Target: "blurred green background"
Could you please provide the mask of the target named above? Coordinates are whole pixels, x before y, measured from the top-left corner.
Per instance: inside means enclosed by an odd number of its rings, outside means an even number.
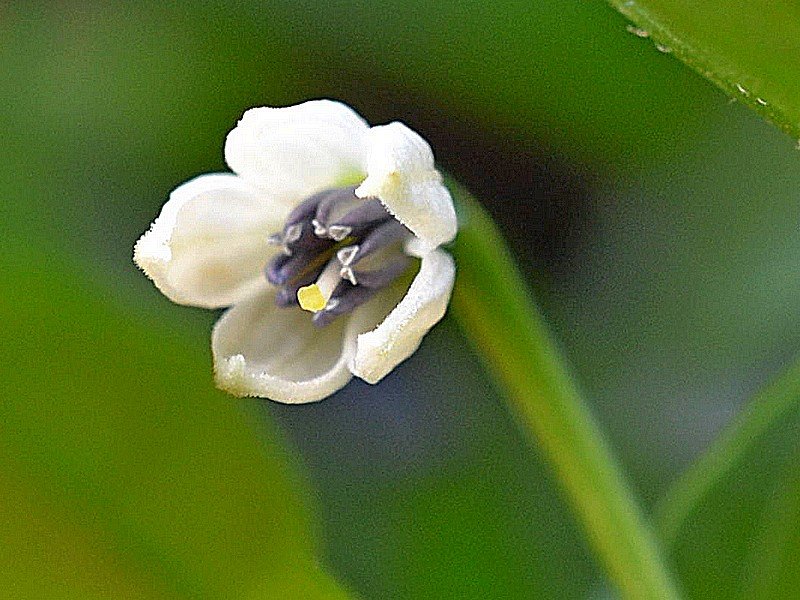
[[[315,97],[341,98],[374,123],[401,119],[429,139],[443,168],[470,187],[502,225],[598,418],[648,507],[748,398],[800,350],[800,202],[800,156],[792,142],[652,44],[628,32],[625,20],[602,2],[444,0],[435,4],[414,0],[381,5],[361,0],[229,3],[89,2],[6,3],[0,6],[1,204],[0,288],[5,330],[0,348],[0,598],[585,598],[605,595],[606,584],[549,472],[530,450],[455,324],[445,318],[414,356],[377,387],[356,382],[323,403],[295,407],[229,397],[213,389],[208,335],[216,314],[171,305],[131,263],[132,246],[175,186],[199,173],[223,170],[222,142],[243,111],[251,106],[291,104]],[[741,473],[733,489],[758,492],[765,482]],[[688,579],[694,576],[679,553],[673,563]],[[692,545],[714,544],[699,529]],[[787,503],[799,497],[795,479]]]

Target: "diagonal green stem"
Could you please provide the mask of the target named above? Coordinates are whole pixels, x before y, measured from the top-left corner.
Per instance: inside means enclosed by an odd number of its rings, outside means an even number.
[[[759,392],[742,412],[722,433],[713,443],[710,448],[675,481],[656,509],[657,526],[665,545],[673,544],[682,526],[694,509],[707,495],[762,437],[792,409],[800,403],[800,360],[775,381]]]
[[[541,447],[585,531],[596,554],[623,596],[632,599],[669,599],[678,597],[652,533],[595,422],[566,371],[561,358],[498,230],[478,202],[452,181],[450,185],[458,204],[460,231],[454,249],[458,274],[451,307],[453,313],[488,365],[521,426]]]

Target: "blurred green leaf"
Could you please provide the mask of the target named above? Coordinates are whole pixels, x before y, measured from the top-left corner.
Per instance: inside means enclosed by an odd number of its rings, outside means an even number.
[[[800,137],[800,4],[790,0],[757,0],[744,3],[733,0],[716,0],[709,2],[696,2],[689,0],[608,0],[638,27],[637,34],[650,37],[659,47],[666,48],[690,66],[734,97],[769,119],[795,138]]]
[[[565,296],[556,296],[551,312],[589,395],[597,401],[600,412],[648,504],[656,501],[679,470],[710,443],[716,433],[777,369],[791,362],[800,346],[800,312],[796,311],[800,288],[800,203],[796,202],[800,179],[800,157],[786,136],[741,105],[721,105],[709,116],[715,131],[689,152],[634,177],[617,178],[593,191],[591,203],[596,209],[595,239],[591,239],[574,264],[580,273]]]
[[[205,332],[190,336],[180,329],[165,327],[121,302],[110,302],[103,283],[87,284],[74,264],[23,246],[1,255],[0,311],[6,315],[0,384],[0,457],[0,477],[19,480],[20,492],[4,490],[1,524],[12,535],[4,537],[0,581],[18,579],[18,555],[27,561],[28,573],[36,568],[48,573],[43,583],[61,582],[91,590],[110,577],[115,594],[146,597],[261,598],[265,597],[340,598],[348,597],[318,566],[309,518],[286,458],[269,430],[258,436],[247,411],[256,401],[238,401],[213,389]],[[31,520],[40,511],[47,526],[32,530],[14,521],[19,512]],[[58,550],[68,543],[77,549],[73,557]],[[38,499],[32,513],[20,508]],[[63,539],[74,529],[77,540]],[[27,582],[32,591],[38,588],[35,580]]]
[[[211,530],[229,518],[244,547],[254,548],[261,522],[251,532],[241,521],[272,513],[269,506],[205,518],[212,509],[208,485],[196,500],[198,469],[182,469],[190,459],[174,451],[181,431],[199,460],[208,461],[201,439],[218,409],[241,441],[241,415],[231,409],[232,400],[211,392],[205,335],[180,333],[140,314],[136,292],[156,293],[129,265],[130,247],[175,183],[197,172],[221,168],[221,141],[244,107],[295,102],[309,96],[334,95],[350,100],[372,118],[404,118],[421,107],[449,119],[482,124],[523,153],[534,138],[591,165],[637,163],[656,156],[669,172],[706,174],[708,149],[704,144],[687,162],[668,163],[712,126],[706,112],[721,96],[648,42],[625,32],[624,19],[602,3],[452,0],[434,4],[405,0],[383,8],[362,0],[326,2],[240,2],[235,9],[216,3],[22,4],[0,7],[0,55],[10,104],[0,117],[4,129],[2,202],[3,241],[42,246],[14,265],[3,255],[2,308],[9,318],[2,354],[11,374],[0,387],[7,430],[0,434],[4,494],[2,524],[13,541],[1,563],[20,565],[15,582],[42,570],[41,588],[46,594],[63,584],[69,597],[91,597],[99,587],[78,574],[113,580],[118,596],[217,594],[230,578],[259,570],[262,560],[281,574],[253,582],[252,595],[288,597],[298,589],[283,551],[308,558],[295,544],[235,560],[191,553],[202,522],[210,544],[225,534]],[[393,547],[398,536],[409,543],[392,569],[366,555],[358,575],[364,580],[395,577],[417,590],[442,590],[461,573],[427,576],[441,551],[452,565],[476,571],[485,591],[495,575],[505,589],[529,591],[512,578],[529,563],[480,559],[488,546],[503,554],[508,547],[498,530],[486,532],[471,522],[496,515],[488,486],[473,488],[468,478],[441,482],[399,495],[395,529],[378,542]],[[716,250],[720,263],[707,267],[714,298],[769,295],[757,321],[751,304],[726,312],[701,302],[699,311],[717,318],[704,328],[686,316],[686,287],[686,271],[653,267],[630,269],[664,279],[657,287],[646,286],[645,309],[660,301],[681,316],[677,336],[668,310],[650,328],[690,341],[694,355],[725,354],[742,339],[789,338],[781,298],[792,297],[793,284],[775,284],[775,260],[741,291],[741,261],[760,264],[761,257],[723,217],[738,212],[718,200],[698,218],[698,252],[676,252],[690,265]],[[693,210],[713,194],[740,198],[743,223],[768,219],[792,227],[791,217],[776,209],[794,176],[782,172],[768,176],[771,204],[749,205],[766,187],[753,159],[745,157],[749,170],[721,159],[713,166],[727,185],[715,183],[685,195],[683,179],[666,178],[664,190],[687,198],[684,222],[695,223]],[[261,489],[270,479],[254,467],[241,469],[242,489],[259,488],[252,498],[294,511],[294,496]],[[628,417],[649,410],[638,402],[615,426],[640,438],[634,457],[656,433]],[[609,361],[607,334],[596,327],[576,328],[598,360]],[[586,312],[604,318],[610,304],[627,313],[639,288],[606,304],[590,293]],[[208,441],[213,448],[233,450],[239,461],[258,460],[257,441],[231,445],[219,436]],[[339,528],[341,563],[355,554],[352,518],[343,518]],[[657,340],[658,355],[642,369],[610,369],[627,377],[651,371],[676,349]],[[639,355],[644,320],[627,328],[615,323],[626,346]],[[550,557],[531,581],[537,586],[558,568],[574,575],[574,564]],[[168,455],[150,471],[131,467],[136,452],[153,462],[154,439]],[[200,315],[162,303],[159,307],[171,318],[201,322]],[[382,519],[375,506],[364,506],[358,533]],[[84,257],[80,269],[104,280],[90,286],[64,254]],[[622,206],[633,236],[644,237],[631,206]],[[236,491],[236,461],[219,493]],[[766,226],[747,240],[774,240],[776,232]],[[540,508],[518,518],[515,524],[544,520]],[[406,522],[418,514],[428,530],[407,531]],[[468,557],[455,545],[460,531],[474,553]],[[168,381],[169,403],[155,390],[161,377]],[[61,548],[73,547],[77,568],[70,555],[58,570]],[[109,281],[128,298],[106,298]],[[763,143],[754,147],[764,164],[772,162]],[[170,543],[182,559],[168,558],[160,543]],[[366,495],[332,502],[363,506]],[[574,539],[562,533],[535,529],[535,535]],[[218,508],[229,509],[242,499],[223,497]],[[563,596],[579,597],[585,577]],[[793,248],[785,243],[787,264],[797,264]],[[170,514],[184,529],[169,535]],[[234,542],[224,538],[216,546],[230,553]],[[84,387],[109,389],[93,397]],[[455,543],[441,544],[433,528]],[[151,389],[138,379],[152,372]],[[521,475],[496,478],[497,486]],[[740,240],[732,258],[730,239]],[[475,144],[474,135],[455,143]],[[213,473],[228,469],[217,460]],[[140,518],[149,506],[157,515]],[[119,392],[121,380],[133,390]],[[308,527],[298,524],[303,541]]]
[[[108,550],[108,541],[103,531],[94,529],[90,525],[80,526],[73,507],[65,506],[56,499],[46,498],[36,489],[22,480],[24,473],[13,473],[5,457],[0,457],[0,541],[0,587],[3,597],[18,600],[47,598],[53,600],[94,600],[142,598],[173,598],[162,585],[144,570],[134,570],[116,554]]]
[[[761,525],[760,531],[745,569],[745,579],[740,596],[743,600],[753,598],[778,600],[795,597],[800,589],[800,565],[797,560],[800,549],[800,474],[797,469],[800,452],[796,452],[787,463],[785,470],[778,483],[773,497],[769,499]]]
[[[474,456],[473,462],[449,477],[438,475],[417,483],[414,487],[392,491],[389,528],[397,549],[389,564],[404,573],[399,585],[405,598],[457,598],[461,599],[516,598],[558,599],[583,598],[603,584],[601,579],[588,579],[585,567],[575,559],[587,543],[577,535],[559,528],[548,530],[547,519],[566,520],[547,504],[552,490],[541,493],[515,489],[525,486],[514,481],[520,472],[513,469],[514,458]],[[540,503],[532,509],[513,497],[524,493],[537,497]],[[484,453],[502,451],[502,447],[491,449],[492,440],[486,440],[482,449]],[[536,536],[552,535],[556,540],[530,539]],[[521,456],[516,463],[530,462],[530,457]]]
[[[661,534],[672,547],[672,558],[687,591],[693,598],[788,598],[796,594],[800,573],[800,563],[795,559],[800,551],[800,479],[796,468],[800,453],[800,362],[760,393],[734,423],[724,432],[712,446],[673,486],[658,510]]]

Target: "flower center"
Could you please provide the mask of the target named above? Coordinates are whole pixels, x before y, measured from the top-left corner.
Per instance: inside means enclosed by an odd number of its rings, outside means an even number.
[[[270,261],[265,270],[268,281],[277,287],[276,304],[282,307],[296,306],[313,313],[312,322],[322,327],[367,301],[378,291],[388,286],[410,269],[414,261],[402,251],[404,242],[413,234],[392,216],[377,199],[360,199],[354,194],[355,186],[325,190],[304,200],[288,216],[282,231],[270,236],[269,243],[282,247],[282,253]]]

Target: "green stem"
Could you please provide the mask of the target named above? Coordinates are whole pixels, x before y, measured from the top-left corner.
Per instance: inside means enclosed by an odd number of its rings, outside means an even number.
[[[453,313],[488,365],[525,432],[537,441],[551,465],[566,495],[582,524],[594,551],[623,596],[634,599],[669,599],[678,597],[652,533],[595,422],[566,371],[561,358],[498,230],[477,201],[452,181],[450,185],[458,204],[460,229],[454,252],[457,263],[457,279],[451,306]]]
[[[656,511],[656,523],[662,539],[667,546],[673,544],[683,524],[694,509],[740,460],[791,410],[800,402],[800,360],[774,382],[759,392],[739,415],[712,444],[710,448],[677,479],[659,504]]]

